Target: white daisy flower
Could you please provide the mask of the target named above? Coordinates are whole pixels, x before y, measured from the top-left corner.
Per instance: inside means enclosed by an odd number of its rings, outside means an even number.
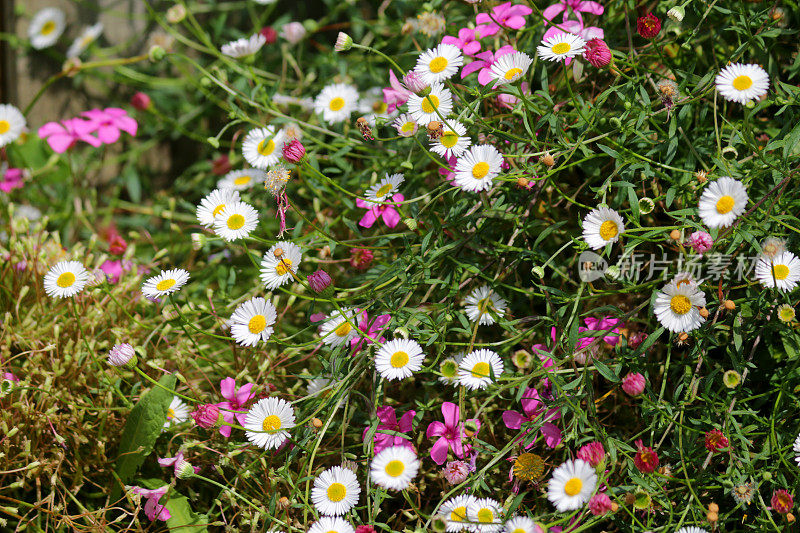
[[[439,513],[444,517],[447,525],[446,528],[447,532],[454,533],[465,529],[469,529],[468,507],[478,500],[474,496],[467,494],[462,494],[443,502],[439,509]]]
[[[403,490],[407,488],[418,473],[419,467],[419,461],[416,454],[411,448],[404,446],[391,446],[384,449],[374,457],[370,464],[371,476],[373,482],[381,487],[392,490]]]
[[[226,174],[217,184],[218,189],[223,190],[233,189],[237,191],[246,190],[256,184],[263,183],[267,177],[267,173],[262,170],[253,168],[232,171]]]
[[[269,301],[261,297],[255,297],[238,305],[230,319],[229,323],[231,334],[238,344],[245,346],[254,346],[260,341],[266,342],[274,331],[272,326],[275,322],[277,314],[274,305]]]
[[[457,73],[459,69],[463,64],[463,57],[460,49],[455,45],[443,43],[434,48],[422,52],[418,58],[417,64],[414,70],[426,84],[431,85],[438,83],[450,78]]]
[[[190,414],[190,409],[178,396],[174,396],[166,412],[166,420],[162,429],[166,429],[172,426],[181,424],[189,420]]]
[[[505,533],[539,533],[541,530],[533,520],[527,517],[521,516],[517,516],[512,518],[505,523]]]
[[[755,275],[758,280],[764,287],[771,288],[776,288],[783,292],[787,292],[794,289],[800,279],[800,259],[790,252],[784,251],[772,258],[761,256],[758,261],[755,267]]]
[[[487,286],[483,286],[474,290],[465,300],[465,310],[467,315],[471,322],[479,322],[480,325],[491,325],[495,323],[495,319],[492,313],[502,316],[507,306],[506,301],[502,298],[493,290]]]
[[[66,57],[70,59],[77,57],[85,51],[93,42],[99,38],[103,31],[103,24],[99,22],[91,26],[86,27],[70,46],[67,52]]]
[[[278,130],[273,126],[267,126],[263,128],[257,128],[249,131],[244,140],[242,146],[242,153],[244,157],[250,165],[258,169],[266,169],[278,163],[282,155],[282,147],[285,139],[282,130]]]
[[[570,33],[558,33],[545,40],[537,47],[537,51],[540,57],[545,60],[554,61],[575,57],[583,53],[586,42],[578,36]]]
[[[321,114],[326,123],[333,124],[348,120],[352,112],[356,109],[359,99],[358,91],[351,85],[339,83],[326,86],[316,98],[314,102],[314,108],[316,113]]]
[[[735,219],[745,211],[748,198],[744,185],[739,181],[729,177],[721,177],[715,181],[710,183],[702,193],[699,203],[699,214],[704,223],[710,228],[727,227],[731,226]]]
[[[28,28],[28,34],[32,48],[39,50],[52,46],[58,39],[62,35],[66,25],[64,12],[57,8],[50,7],[39,10],[33,17]]]
[[[449,120],[444,122],[441,136],[431,142],[430,150],[445,158],[458,157],[462,155],[471,145],[471,139],[466,134],[466,127],[454,120]]]
[[[616,211],[607,207],[600,207],[592,210],[584,219],[582,224],[583,232],[583,237],[589,247],[596,250],[602,248],[608,244],[619,241],[620,234],[624,232],[624,220]]]
[[[390,201],[391,198],[398,190],[399,185],[404,182],[404,175],[399,173],[390,175],[387,173],[385,178],[384,178],[378,183],[371,186],[364,195],[368,199],[367,203],[374,205],[378,205],[382,202]]]
[[[266,37],[259,33],[257,33],[247,38],[243,38],[224,44],[221,48],[222,54],[234,58],[242,58],[254,54],[260,50],[266,42]]]
[[[77,261],[61,261],[56,264],[45,274],[43,282],[44,289],[48,296],[62,298],[71,297],[82,291],[89,279],[89,273],[81,263]]]
[[[288,429],[295,427],[295,415],[290,403],[283,399],[274,397],[268,397],[260,400],[247,411],[244,427],[247,429],[246,436],[249,441],[257,446],[268,450],[280,447],[289,437]]]
[[[471,146],[456,162],[454,184],[467,191],[476,192],[492,189],[493,180],[501,171],[503,157],[493,145],[483,144]]]
[[[418,126],[416,122],[410,114],[404,113],[396,118],[392,123],[392,124],[396,129],[399,135],[405,137],[412,137],[418,130]]]
[[[415,94],[411,94],[407,102],[408,110],[412,117],[418,124],[427,126],[431,121],[441,121],[443,117],[447,117],[453,111],[453,101],[451,92],[440,83],[433,83],[430,88],[430,93],[426,96],[420,96]]]
[[[555,470],[548,484],[548,498],[555,506],[560,513],[579,509],[589,500],[597,485],[597,476],[594,468],[588,463],[580,459],[566,461]]]
[[[315,479],[311,494],[312,503],[321,515],[344,515],[358,503],[361,490],[355,473],[351,470],[339,466],[335,466],[323,472]]]
[[[341,313],[337,310],[331,313],[330,317],[323,323],[320,329],[320,334],[324,343],[330,346],[335,347],[347,343],[359,334],[354,325],[357,325],[356,311],[352,309],[344,308]]]
[[[798,464],[799,468],[800,466],[800,435],[798,435],[798,436],[794,442],[793,446],[793,450],[796,454],[796,455],[795,459]]]
[[[226,241],[231,242],[248,236],[258,226],[258,214],[255,208],[244,202],[236,201],[225,205],[215,218],[213,227],[216,234]]]
[[[491,67],[491,78],[496,80],[495,87],[514,82],[520,79],[528,70],[532,62],[532,58],[526,54],[521,52],[514,52],[514,53],[503,55],[494,62]]]
[[[142,286],[142,292],[145,297],[150,298],[156,298],[166,296],[180,289],[189,280],[189,274],[186,270],[180,269],[172,269],[163,272],[156,276],[150,278],[145,281]]]
[[[296,274],[302,258],[302,253],[300,247],[289,241],[279,241],[270,248],[263,256],[261,263],[260,277],[266,288],[270,290],[274,290],[284,284],[293,280],[293,274]]]
[[[425,356],[419,343],[413,340],[399,338],[388,342],[384,343],[375,355],[375,365],[378,372],[385,380],[399,380],[409,377],[421,369]]]
[[[478,349],[466,355],[459,364],[459,370],[458,374],[459,384],[470,390],[484,389],[493,382],[492,374],[496,380],[503,372],[503,364],[498,354],[488,349]]]
[[[502,528],[502,522],[501,518],[502,512],[502,505],[496,500],[489,498],[474,499],[467,508],[468,518],[472,524],[472,531],[479,533],[490,533],[498,531]]]
[[[355,533],[355,531],[351,524],[342,518],[337,516],[336,517],[324,516],[312,524],[306,533]]]
[[[769,86],[769,76],[763,68],[756,64],[743,64],[737,63],[726,66],[716,77],[715,82],[718,91],[726,100],[745,104],[752,100],[756,100],[767,93]]]
[[[224,209],[226,205],[238,202],[240,198],[238,191],[231,187],[215,189],[204,198],[197,207],[196,214],[198,220],[200,224],[208,228],[213,226],[215,217]]]
[[[0,148],[16,140],[22,133],[26,125],[26,120],[23,114],[14,106],[7,104],[0,104]]]
[[[698,527],[692,526],[688,526],[690,527],[683,527],[676,531],[676,533],[708,533],[706,530]]]
[[[705,306],[706,300],[703,292],[698,290],[696,285],[686,280],[680,281],[674,280],[657,292],[654,308],[654,312],[662,325],[670,331],[675,332],[688,332],[698,328],[705,320],[700,314],[698,309]]]

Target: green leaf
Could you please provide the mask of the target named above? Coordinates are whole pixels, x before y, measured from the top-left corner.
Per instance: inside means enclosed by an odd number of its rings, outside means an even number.
[[[171,531],[179,531],[183,533],[199,533],[207,531],[206,525],[208,521],[207,515],[199,515],[194,512],[189,504],[188,498],[174,491],[170,491],[170,496],[166,504],[167,509],[172,516],[165,522]]]
[[[620,379],[612,369],[605,364],[599,361],[595,360],[593,364],[600,374],[608,380],[615,383],[620,381]]]
[[[144,461],[145,457],[151,453],[154,443],[160,434],[166,419],[166,414],[173,395],[168,389],[175,389],[176,378],[172,373],[164,376],[158,381],[164,388],[156,386],[144,394],[130,412],[121,437],[115,465],[115,472],[123,483],[128,483]],[[118,493],[121,487],[117,486],[114,493]]]

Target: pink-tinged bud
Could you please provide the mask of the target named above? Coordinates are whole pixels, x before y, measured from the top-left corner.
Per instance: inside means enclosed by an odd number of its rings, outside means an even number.
[[[127,343],[119,344],[112,347],[108,354],[108,363],[113,366],[120,367],[124,366],[130,368],[132,368],[137,363],[137,357],[135,352],[133,346]]]
[[[701,254],[711,249],[713,245],[713,239],[709,233],[701,231],[695,231],[690,236],[687,245],[694,249],[697,253]]]
[[[197,406],[195,410],[191,414],[192,417],[197,425],[204,428],[213,428],[219,424],[221,417],[219,407],[215,404],[202,404]]]
[[[593,441],[581,447],[577,453],[577,457],[589,463],[591,466],[596,467],[604,460],[606,453],[602,444],[598,441]]]
[[[298,22],[289,22],[282,27],[281,36],[292,44],[295,44],[304,38],[307,32],[302,23]]]
[[[350,262],[351,266],[359,270],[365,270],[369,268],[374,257],[372,252],[367,249],[353,248],[351,251],[351,255]]]
[[[587,42],[585,46],[584,56],[590,64],[597,68],[602,68],[606,66],[611,62],[612,56],[610,49],[602,39],[594,38]]]
[[[635,348],[639,346],[647,339],[648,335],[643,332],[635,332],[630,335],[628,340],[628,344],[631,348]]]
[[[123,255],[127,248],[127,243],[121,235],[115,233],[110,237],[109,242],[109,252],[113,255]]]
[[[360,525],[355,528],[355,533],[376,533],[374,528],[372,526],[366,525]]]
[[[429,87],[423,80],[415,71],[411,70],[404,76],[403,81],[403,85],[409,90],[415,93],[419,93],[423,91]]]
[[[646,39],[653,39],[658,35],[661,29],[661,22],[656,16],[649,12],[646,16],[637,18],[637,30],[640,36]]]
[[[145,93],[141,92],[136,92],[132,97],[130,102],[131,106],[138,110],[143,111],[148,109],[151,104],[151,100],[149,96]]]
[[[308,275],[307,279],[310,286],[317,294],[321,293],[327,289],[331,285],[332,281],[331,277],[323,270],[319,270],[309,275]]]
[[[267,26],[262,28],[259,32],[266,40],[265,44],[271,44],[276,42],[278,35],[275,29],[270,26]]]
[[[729,441],[719,429],[715,429],[706,433],[705,438],[705,447],[712,452],[716,452],[728,447]]]
[[[463,461],[455,460],[447,463],[443,470],[443,475],[448,482],[453,485],[457,485],[463,482],[467,479],[469,472],[469,465]]]
[[[232,167],[228,156],[223,154],[216,159],[212,161],[212,172],[214,175],[221,176],[226,174],[231,171]]]
[[[779,489],[774,492],[771,501],[772,509],[778,513],[782,514],[786,514],[790,512],[793,506],[793,497],[789,492],[783,489]]]
[[[304,146],[299,140],[295,139],[283,144],[283,156],[286,161],[290,163],[297,164],[301,162],[305,156],[306,152]]]
[[[611,511],[613,507],[611,500],[605,493],[598,493],[591,498],[588,503],[588,506],[591,513],[596,516],[601,516]]]
[[[650,447],[645,447],[640,439],[635,442],[638,450],[634,458],[634,464],[639,471],[643,473],[652,473],[659,465],[659,461],[657,453]]]
[[[641,373],[628,373],[622,380],[622,389],[630,396],[634,397],[638,396],[644,392],[646,384],[646,379]]]

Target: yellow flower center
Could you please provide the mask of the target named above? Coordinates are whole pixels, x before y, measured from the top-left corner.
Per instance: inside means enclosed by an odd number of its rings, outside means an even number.
[[[489,309],[493,308],[493,303],[490,297],[486,297],[478,302],[477,306],[480,313],[483,314],[488,313]]]
[[[57,285],[62,288],[66,288],[71,286],[74,284],[76,277],[72,272],[63,272],[58,278],[56,282]]]
[[[175,413],[173,408],[168,408],[166,415],[166,419],[168,420],[172,420],[175,416]]]
[[[777,264],[772,267],[773,274],[776,280],[783,280],[787,278],[790,272],[788,266],[781,264]]]
[[[246,184],[250,182],[252,178],[248,175],[243,175],[245,176],[240,176],[234,179],[234,185],[239,186],[241,186]],[[260,144],[259,146],[259,153],[260,151]]]
[[[10,130],[10,123],[6,120],[0,120],[0,134],[4,134]]]
[[[342,324],[337,327],[334,331],[335,334],[340,337],[343,337],[349,334],[352,329],[352,327],[349,323],[345,322],[342,323]]]
[[[791,307],[787,306],[779,308],[778,315],[780,320],[784,322],[788,322],[792,321],[795,317],[795,310]]]
[[[479,180],[484,178],[488,174],[490,167],[488,163],[484,162],[480,162],[473,166],[472,173],[474,179]]]
[[[416,123],[408,121],[404,123],[401,128],[401,131],[405,133],[406,132],[408,132],[413,131],[415,124]]]
[[[732,84],[734,89],[739,91],[743,91],[748,89],[752,86],[753,82],[749,76],[745,75],[740,75],[733,80]]]
[[[248,323],[248,329],[251,334],[259,334],[265,329],[266,325],[266,318],[262,315],[254,315]]]
[[[376,193],[376,198],[381,198],[387,195],[392,188],[393,186],[390,184],[386,184],[381,187],[380,187]]]
[[[475,364],[471,372],[473,378],[484,378],[489,376],[490,371],[490,367],[488,363],[482,361]]]
[[[275,271],[277,275],[282,276],[287,274],[293,262],[288,258],[284,257],[275,267]]]
[[[263,420],[262,425],[262,429],[265,431],[274,431],[280,429],[282,426],[281,421],[279,417],[275,415],[269,415]]]
[[[245,218],[240,214],[235,214],[228,218],[227,225],[230,230],[239,230],[244,226],[245,222]]]
[[[156,290],[161,291],[165,291],[169,289],[175,285],[177,280],[169,278],[171,279],[165,279],[159,282],[156,286]]]
[[[727,195],[721,197],[716,204],[716,209],[719,214],[726,214],[730,212],[733,208],[735,204],[735,199],[731,196]]]
[[[505,75],[505,79],[510,81],[514,79],[522,73],[522,69],[517,67],[516,67],[507,71]]]
[[[225,204],[218,204],[220,205],[216,206],[212,212],[212,216],[215,217],[225,208]]]
[[[373,105],[372,107],[373,111],[379,114],[383,114],[384,113],[388,110],[388,106],[385,102],[381,101],[376,101]]]
[[[48,35],[54,31],[56,27],[56,23],[52,21],[48,21],[42,26],[41,31],[40,30],[41,35]]]
[[[511,531],[513,532],[510,533],[525,533],[527,532],[523,529],[521,528],[517,528]]]
[[[393,354],[390,359],[390,365],[394,368],[401,368],[405,366],[409,361],[409,357],[407,353],[402,351],[398,351]]]
[[[269,156],[273,152],[275,148],[275,144],[273,139],[263,139],[259,144],[257,149],[258,153],[264,156]]]
[[[422,99],[421,108],[423,112],[427,114],[431,114],[435,112],[438,107],[440,103],[438,96],[431,94]]]
[[[467,511],[465,506],[461,506],[456,508],[451,511],[450,516],[450,520],[454,522],[462,522],[466,520],[466,515]]]
[[[445,57],[439,56],[432,60],[429,64],[429,68],[432,73],[439,73],[443,71],[449,64],[448,60]]]
[[[571,47],[569,43],[561,42],[556,44],[551,47],[551,51],[555,54],[561,55],[566,53],[570,51]]]
[[[494,514],[491,509],[487,508],[482,508],[478,511],[477,516],[478,522],[483,523],[492,523],[494,520]]]
[[[607,241],[617,236],[618,232],[618,227],[615,221],[607,220],[602,223],[600,227],[599,234],[602,239]]]
[[[684,315],[690,311],[692,307],[690,299],[686,296],[682,295],[676,295],[671,298],[670,305],[671,310],[675,313],[679,315]]]
[[[544,460],[538,455],[530,453],[523,453],[514,461],[513,470],[514,475],[522,479],[532,481],[537,479],[544,473]]]
[[[441,136],[440,140],[441,144],[447,148],[453,148],[457,143],[459,138],[458,134],[452,131],[447,131]]]
[[[340,110],[344,107],[345,103],[344,99],[340,97],[334,97],[329,103],[329,109],[335,112]]]
[[[583,486],[582,480],[578,478],[572,478],[564,485],[564,492],[570,496],[574,496],[578,494],[581,490]]]
[[[400,476],[405,470],[405,466],[403,462],[399,460],[391,460],[385,467],[385,473],[391,477],[395,478]]]
[[[342,484],[337,482],[330,485],[327,490],[327,495],[328,499],[334,502],[339,502],[345,498],[347,493],[346,487]]]

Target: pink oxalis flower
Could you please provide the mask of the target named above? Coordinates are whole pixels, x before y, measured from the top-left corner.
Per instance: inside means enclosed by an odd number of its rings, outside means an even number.
[[[379,218],[382,218],[387,227],[392,228],[396,227],[401,218],[394,206],[400,206],[404,200],[404,197],[400,192],[391,197],[392,204],[371,204],[359,198],[356,201],[357,206],[368,210],[359,222],[359,225],[366,228],[371,228]]]
[[[252,391],[254,385],[250,383],[244,385],[237,389],[235,378],[228,377],[220,381],[220,386],[221,394],[227,401],[221,402],[217,404],[226,423],[220,426],[219,433],[226,437],[230,437],[232,427],[226,424],[234,424],[238,419],[238,424],[244,426],[246,419],[246,412],[239,411],[246,411],[245,405],[256,396]]]
[[[367,345],[372,344],[376,339],[380,342],[385,342],[385,337],[379,336],[391,319],[391,315],[387,314],[379,315],[371,320],[366,311],[361,311],[358,327],[361,331],[367,332],[367,336],[357,337],[351,340],[351,346],[354,355]]]
[[[93,109],[82,113],[88,120],[94,129],[92,131],[97,133],[99,140],[107,144],[112,144],[119,140],[121,130],[135,137],[138,128],[138,124],[135,119],[129,116],[124,109],[111,107],[103,109]]]
[[[456,457],[462,458],[471,451],[471,446],[462,444],[462,441],[465,436],[463,424],[459,423],[459,419],[460,411],[458,406],[450,402],[443,402],[441,409],[443,415],[444,423],[437,421],[431,422],[427,428],[426,435],[428,439],[438,438],[434,443],[430,452],[431,457],[439,466],[447,460],[448,450],[452,450]],[[480,428],[480,421],[473,419],[469,419],[479,428]]]
[[[451,44],[458,47],[466,55],[474,55],[481,50],[481,44],[477,39],[480,37],[474,29],[466,28],[461,28],[458,33],[458,37],[452,36],[447,36],[443,37],[442,42],[444,44]]]
[[[87,143],[94,147],[99,147],[103,142],[90,134],[94,132],[94,125],[89,121],[78,118],[74,118],[65,120],[61,122],[49,122],[40,127],[37,133],[39,137],[46,140],[51,148],[57,153],[63,153],[67,150],[75,145],[79,140]]]
[[[524,393],[520,402],[523,408],[523,413],[509,410],[503,412],[502,418],[506,426],[510,429],[521,429],[524,424],[535,422],[545,413],[545,409],[536,389],[528,388]],[[545,442],[549,447],[554,448],[561,442],[562,438],[561,430],[551,422],[545,422],[540,429],[541,434],[545,438]],[[556,409],[551,409],[546,412],[546,416],[545,420],[555,420],[560,418],[560,412]],[[525,429],[519,438],[522,438],[530,432],[530,429]],[[535,443],[536,439],[525,445],[526,449],[531,447]]]
[[[408,433],[413,429],[412,424],[416,411],[410,410],[403,414],[399,422],[396,419],[395,409],[385,404],[377,410],[377,416],[380,421],[373,439],[374,445],[374,451],[376,454],[388,447],[397,446],[404,446],[413,449],[413,445],[409,439],[399,435],[387,433],[385,431],[401,433]],[[366,438],[370,428],[366,427],[362,434],[362,440]]]
[[[500,31],[502,27],[510,29],[518,30],[524,27],[526,22],[524,17],[532,13],[532,8],[520,4],[512,5],[512,2],[506,2],[493,8],[491,15],[484,13],[478,14],[476,18],[477,30],[481,37],[485,37],[495,35]]]
[[[164,504],[159,504],[159,499],[165,495],[169,489],[169,485],[165,485],[157,489],[147,489],[136,486],[130,487],[134,493],[142,496],[146,501],[144,508],[145,513],[149,520],[153,521],[158,520],[166,521],[172,516]]]

